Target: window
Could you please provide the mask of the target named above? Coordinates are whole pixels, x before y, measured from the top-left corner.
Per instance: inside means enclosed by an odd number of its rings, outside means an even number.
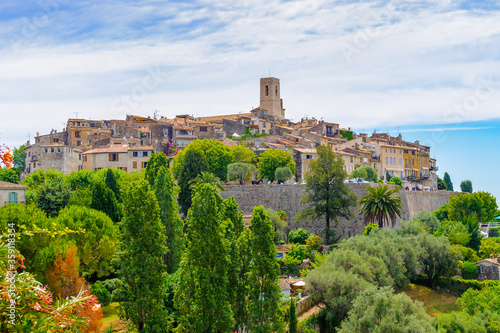
[[[276,85],[275,90],[276,97],[278,94],[278,90]]]
[[[138,152],[137,151],[133,151],[131,154],[132,157],[138,157]]]
[[[332,134],[332,127],[328,126],[326,128],[326,133],[328,134]]]
[[[266,128],[266,122],[263,122],[263,128]]]
[[[207,127],[205,126],[201,126],[203,127],[199,127],[199,131],[202,132],[207,132]]]
[[[265,87],[265,96],[268,96],[268,91],[269,93],[268,89],[269,91],[267,84]]]
[[[168,137],[168,129],[163,129],[163,133],[164,137]]]
[[[51,153],[54,153],[54,148],[51,148]]]
[[[266,134],[266,130],[262,130],[262,134]]]
[[[45,152],[46,153],[48,153],[48,149],[46,147]]]
[[[386,155],[385,159],[385,163],[388,164],[388,158]]]
[[[80,122],[75,123],[78,125],[76,126],[80,126]]]
[[[482,266],[479,266],[480,270],[480,273],[484,273],[484,266],[480,265]]]
[[[307,155],[306,154],[305,159],[313,159],[313,155]]]
[[[83,155],[83,162],[87,162],[87,155]]]
[[[116,153],[110,153],[109,156],[109,161],[118,161],[119,159],[119,155]]]
[[[79,154],[79,160],[82,160],[82,154]]]
[[[80,138],[81,136],[81,132],[79,131],[75,131],[75,136],[76,138]]]
[[[496,273],[496,267],[493,266],[492,269],[492,273]]]
[[[143,157],[148,157],[148,152],[146,151],[143,152]]]
[[[133,169],[137,169],[137,161],[133,161]]]
[[[178,133],[178,135],[188,135],[188,132],[185,130],[179,130]]]
[[[82,142],[81,144],[81,141],[77,141],[77,146],[81,146]]]
[[[18,203],[18,193],[14,192],[10,192],[9,195],[9,203]]]
[[[142,162],[142,168],[146,168],[147,162]]]

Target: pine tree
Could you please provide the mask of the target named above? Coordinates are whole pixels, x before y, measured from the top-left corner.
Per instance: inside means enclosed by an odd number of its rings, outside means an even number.
[[[174,194],[174,185],[170,170],[161,165],[158,170],[153,187],[160,207],[160,217],[166,231],[168,252],[165,256],[165,263],[167,267],[167,272],[170,274],[174,273],[178,268],[181,260],[182,252],[184,248],[184,236],[183,232],[184,224],[179,215],[179,207]]]
[[[447,190],[450,191],[454,191],[453,188],[453,184],[449,175],[446,171],[443,179],[447,186]]]
[[[277,252],[274,242],[274,232],[270,218],[262,205],[254,208],[251,222],[252,232],[250,243],[250,248],[252,259],[249,270],[249,297],[248,295],[250,317],[249,322],[249,327],[250,331],[259,332],[284,332],[284,325],[282,312],[280,308],[281,294],[280,288],[278,284],[279,266],[276,259]]]
[[[222,219],[222,198],[216,189],[211,184],[203,184],[195,188],[191,207],[187,217],[187,248],[184,254],[178,271],[179,277],[179,282],[175,290],[174,303],[179,314],[178,321],[178,330],[184,332],[229,332],[233,325],[233,317],[227,295],[227,289],[228,279],[227,272],[229,264],[222,228],[220,223]]]
[[[160,210],[154,193],[147,182],[143,180],[130,185],[125,189],[123,198],[124,202],[124,217],[122,221],[122,236],[121,274],[124,289],[122,307],[126,319],[130,320],[137,328],[139,332],[164,332],[168,325],[168,317],[163,300],[166,297],[163,286],[166,268],[163,261],[163,257],[167,250],[165,246],[166,239],[164,227],[160,220]]]

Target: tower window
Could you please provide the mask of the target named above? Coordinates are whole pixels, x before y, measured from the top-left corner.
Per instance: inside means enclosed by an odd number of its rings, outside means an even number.
[[[278,90],[276,85],[275,89],[275,93],[277,97],[278,95]]]
[[[267,84],[265,87],[265,95],[268,96],[269,90]]]

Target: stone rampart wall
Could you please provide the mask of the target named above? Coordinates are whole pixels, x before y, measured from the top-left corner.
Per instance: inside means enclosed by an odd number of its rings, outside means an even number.
[[[300,227],[304,228],[323,237],[324,235],[325,221],[316,221],[312,223],[296,222],[295,217],[296,213],[304,208],[304,204],[300,203],[300,201],[305,192],[305,186],[297,184],[295,185],[234,185],[226,186],[226,190],[220,193],[225,198],[232,196],[235,198],[244,214],[251,214],[254,206],[262,205],[273,209],[286,211],[291,223],[291,228],[294,229]],[[399,194],[403,202],[402,213],[402,217],[397,219],[396,226],[402,221],[408,220],[415,214],[422,210],[431,211],[435,210],[449,202],[449,196],[457,192],[440,191],[434,192],[408,191],[401,189]],[[355,217],[351,219],[341,219],[337,227],[334,228],[337,235],[341,235],[345,238],[353,236],[363,232],[365,224],[363,215],[358,213],[359,205],[352,210],[355,212]],[[358,200],[364,196],[365,185],[372,186],[376,186],[376,184],[371,183],[369,184],[349,184],[350,189],[357,195]]]

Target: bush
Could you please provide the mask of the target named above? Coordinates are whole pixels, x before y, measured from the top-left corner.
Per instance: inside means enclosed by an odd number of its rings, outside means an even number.
[[[472,280],[477,278],[478,272],[478,268],[474,263],[466,261],[467,262],[461,262],[459,265],[463,279]]]
[[[402,184],[402,180],[398,177],[392,177],[391,179],[390,177],[390,182],[391,182],[397,185],[401,186]]]
[[[292,178],[293,174],[291,169],[288,167],[279,167],[281,168],[277,168],[275,172],[275,178],[279,183],[283,183]]]
[[[291,230],[289,233],[288,240],[289,243],[294,243],[306,245],[306,241],[310,234],[309,231],[306,230],[302,228],[298,228],[298,229]]]
[[[91,287],[92,294],[96,296],[98,299],[102,306],[106,306],[110,304],[111,302],[111,294],[108,289],[107,289],[103,286],[102,282],[98,281],[98,282],[94,283]]]

